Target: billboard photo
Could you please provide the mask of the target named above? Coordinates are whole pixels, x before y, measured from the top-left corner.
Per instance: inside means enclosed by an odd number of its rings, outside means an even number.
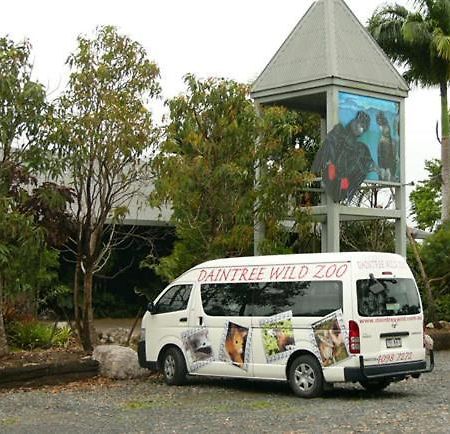
[[[343,92],[339,92],[339,120],[341,124],[345,126],[349,124],[359,112],[363,112],[368,115],[369,121],[368,129],[359,137],[359,141],[367,145],[371,156],[375,164],[367,174],[365,179],[372,180],[376,180],[400,182],[400,160],[399,103],[383,99]]]

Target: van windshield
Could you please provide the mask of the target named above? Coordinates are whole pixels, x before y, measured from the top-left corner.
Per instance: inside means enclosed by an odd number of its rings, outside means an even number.
[[[362,316],[370,317],[385,316],[407,315],[420,313],[420,301],[417,288],[413,279],[376,279],[372,278],[357,281],[358,312]]]

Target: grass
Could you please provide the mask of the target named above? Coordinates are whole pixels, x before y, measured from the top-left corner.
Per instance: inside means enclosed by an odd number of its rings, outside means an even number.
[[[17,418],[3,418],[5,419],[0,419],[0,425],[4,425],[9,426],[14,425],[19,422]]]
[[[152,400],[146,399],[144,400],[135,400],[127,402],[123,406],[125,410],[138,410],[151,409],[165,407],[171,405],[170,402],[162,399],[156,400]]]

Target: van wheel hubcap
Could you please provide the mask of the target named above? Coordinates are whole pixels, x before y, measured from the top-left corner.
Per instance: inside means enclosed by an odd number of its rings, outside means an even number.
[[[313,369],[308,365],[303,363],[296,367],[294,376],[296,384],[300,390],[304,391],[308,391],[314,386],[315,380],[315,375]]]
[[[167,355],[169,356],[166,356],[164,364],[164,372],[166,377],[170,379],[174,377],[175,373],[175,360],[173,356],[171,355]]]

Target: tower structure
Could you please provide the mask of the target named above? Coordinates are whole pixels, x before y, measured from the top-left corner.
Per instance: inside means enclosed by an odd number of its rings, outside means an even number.
[[[408,94],[408,86],[381,49],[343,0],[316,0],[292,31],[253,84],[250,94],[257,105],[282,105],[295,110],[317,112],[322,118],[322,137],[324,141],[337,125],[345,127],[363,111],[369,120],[367,128],[357,140],[367,147],[372,163],[364,175],[364,184],[376,188],[393,190],[395,206],[389,209],[356,207],[348,201],[336,199],[329,191],[323,194],[320,205],[312,207],[312,215],[322,223],[322,252],[340,251],[340,222],[351,220],[388,219],[395,221],[396,252],[406,256],[405,136],[404,132],[405,118],[405,99]],[[350,153],[350,165],[355,155]],[[261,234],[255,233],[255,241]],[[346,185],[341,179],[342,188]],[[341,151],[337,143],[337,152]],[[387,150],[392,154],[383,154]]]

